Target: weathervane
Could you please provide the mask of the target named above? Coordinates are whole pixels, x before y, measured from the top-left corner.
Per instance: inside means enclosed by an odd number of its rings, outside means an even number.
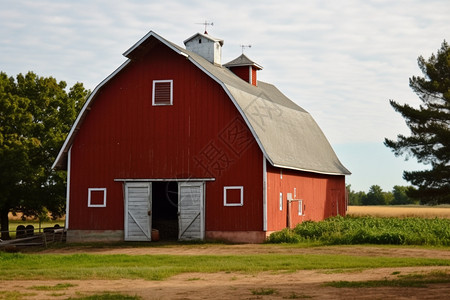
[[[242,55],[244,53],[244,49],[246,48],[250,48],[253,46],[249,45],[240,45],[240,46],[242,50]]]
[[[205,29],[204,34],[208,34],[207,30],[207,26],[213,26],[214,24],[213,22],[209,22],[205,20],[203,23],[195,23],[197,24],[204,25],[205,27]]]

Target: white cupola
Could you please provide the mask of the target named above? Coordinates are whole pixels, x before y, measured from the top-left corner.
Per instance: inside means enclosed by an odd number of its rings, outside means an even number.
[[[210,62],[216,65],[221,65],[221,52],[224,41],[213,37],[208,34],[197,33],[184,41],[187,50],[191,51],[201,56],[206,59]]]

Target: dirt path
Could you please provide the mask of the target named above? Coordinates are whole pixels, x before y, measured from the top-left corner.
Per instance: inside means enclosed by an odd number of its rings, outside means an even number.
[[[241,244],[233,245],[211,244],[205,245],[179,245],[169,246],[137,247],[104,248],[82,247],[70,247],[58,249],[49,249],[40,253],[64,254],[81,253],[110,254],[145,255],[167,254],[172,255],[234,255],[257,254],[271,254],[271,253],[291,255],[308,254],[331,254],[365,256],[409,257],[450,259],[450,251],[437,249],[429,249],[409,247],[357,246],[328,246],[301,248],[269,244]]]
[[[230,273],[188,273],[175,276],[163,281],[129,280],[85,280],[51,281],[17,280],[0,282],[0,299],[9,299],[1,296],[8,296],[13,291],[22,294],[24,299],[61,299],[106,292],[141,296],[145,299],[308,299],[446,299],[450,294],[450,284],[434,284],[424,288],[343,288],[323,287],[323,283],[333,281],[342,281],[391,280],[403,275],[427,273],[434,271],[450,272],[450,267],[406,267],[404,268],[383,268],[335,273],[318,270],[306,270],[288,273],[284,272],[269,272],[254,274]],[[435,258],[450,259],[450,251],[416,248],[363,246],[349,247],[343,246],[300,248],[270,245],[177,245],[160,247],[122,248],[93,248],[81,247],[77,248],[49,249],[41,253],[59,253],[63,254],[80,253],[145,255],[160,254],[183,255],[222,255],[245,254],[343,254],[363,256],[431,257]],[[32,289],[35,286],[52,286],[67,282],[74,286],[60,291],[44,291]],[[261,295],[263,291],[271,295]]]

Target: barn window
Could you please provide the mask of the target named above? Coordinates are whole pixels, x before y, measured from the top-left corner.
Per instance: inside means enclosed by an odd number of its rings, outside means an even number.
[[[299,200],[298,203],[298,214],[299,216],[303,215],[303,205],[302,200]]]
[[[152,97],[152,105],[156,106],[161,105],[172,105],[173,103],[173,80],[154,80],[153,82]]]
[[[280,192],[279,199],[279,210],[282,211],[283,209],[283,194],[284,193]]]
[[[106,207],[106,188],[89,188],[88,191],[88,207]]]
[[[243,206],[243,186],[227,186],[225,187],[224,188],[224,206]]]

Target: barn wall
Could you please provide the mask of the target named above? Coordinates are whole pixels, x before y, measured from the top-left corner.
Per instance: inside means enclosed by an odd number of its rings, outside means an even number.
[[[257,86],[257,68],[256,70],[253,66],[251,69],[252,79],[251,77],[252,81],[251,84],[255,86]]]
[[[250,79],[249,76],[251,71],[250,70],[250,66],[236,66],[238,67],[234,67],[230,68],[231,71],[239,77],[245,81],[249,83]]]
[[[290,203],[291,227],[306,220],[311,220],[318,221],[339,214],[344,216],[346,212],[345,189],[345,176],[324,175],[277,168],[267,164],[267,201],[268,231],[273,231],[280,230],[287,227],[288,221],[288,208],[287,193],[292,193],[292,198],[301,199],[303,206],[303,215],[298,216],[298,201],[294,201]],[[279,206],[280,192],[282,193],[283,201],[281,211]]]
[[[262,230],[262,155],[254,139],[233,104],[220,86],[182,56],[175,53],[162,44],[157,44],[143,58],[128,65],[104,86],[98,93],[73,143],[71,154],[71,173],[69,230],[124,230],[124,204],[122,183],[113,180],[119,178],[216,178],[214,182],[206,182],[205,225],[206,231]],[[173,106],[152,106],[152,80],[173,79]],[[223,207],[223,186],[244,186],[244,206]],[[88,188],[107,188],[107,207],[87,207]]]

